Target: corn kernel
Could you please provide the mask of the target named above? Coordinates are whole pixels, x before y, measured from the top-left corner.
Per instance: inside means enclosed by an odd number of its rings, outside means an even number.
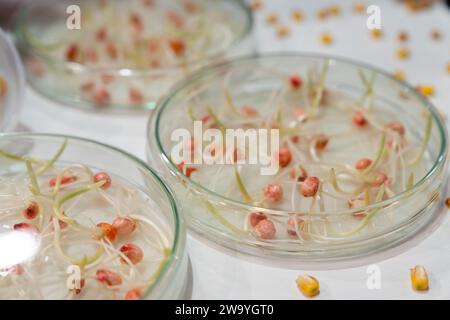
[[[428,276],[426,271],[424,267],[420,265],[416,265],[414,268],[410,269],[411,281],[413,289],[417,291],[424,291],[428,290],[429,286]]]
[[[329,17],[330,15],[330,11],[326,8],[327,9],[322,9],[317,12],[317,18],[321,20],[323,20]]]
[[[302,22],[304,17],[303,18],[303,13],[299,10],[293,10],[291,16],[294,21],[300,23],[298,22]]]
[[[7,84],[6,80],[1,77],[0,78],[0,98],[4,97],[6,95],[7,89]]]
[[[319,283],[317,279],[311,276],[307,275],[299,275],[296,280],[297,286],[300,291],[304,296],[309,297],[313,297],[319,294],[320,290]]]
[[[355,3],[353,6],[353,11],[356,13],[361,14],[365,12],[366,10],[366,5],[365,5],[361,3]]]
[[[392,75],[395,78],[402,81],[405,81],[406,78],[404,72],[400,70],[397,70],[393,72]]]
[[[450,61],[447,65],[447,73],[449,73],[450,75]]]
[[[275,14],[268,14],[266,18],[266,22],[269,24],[276,24],[278,21],[278,16]]]
[[[405,31],[401,31],[397,34],[397,37],[398,41],[403,42],[404,42],[408,41],[409,37],[407,33]]]
[[[434,41],[435,39],[436,41],[441,39],[442,37],[442,35],[440,31],[435,29],[434,30],[433,29],[431,33],[431,37]]]
[[[397,50],[396,55],[398,59],[403,60],[408,59],[410,56],[410,51],[408,49],[404,48],[401,48]]]
[[[290,29],[286,26],[278,26],[277,29],[277,36],[281,38],[287,37],[290,33]]]
[[[445,204],[450,210],[450,198],[446,198],[445,200]]]
[[[337,5],[331,5],[328,9],[329,13],[334,16],[339,16],[341,13],[341,8]]]
[[[325,32],[321,34],[321,40],[322,44],[327,45],[327,46],[332,44],[333,42],[333,38],[330,33]]]
[[[260,10],[262,7],[262,1],[260,0],[251,0],[250,4],[250,8],[255,11]]]
[[[373,29],[372,28],[371,33],[372,38],[377,39],[381,38],[383,34],[381,29]]]
[[[427,85],[420,85],[418,86],[417,87],[417,91],[418,91],[423,95],[427,97],[430,97],[434,95],[434,90],[433,86]]]

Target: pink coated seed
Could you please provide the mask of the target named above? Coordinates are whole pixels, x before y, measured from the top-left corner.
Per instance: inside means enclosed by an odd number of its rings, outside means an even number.
[[[93,178],[94,183],[97,183],[101,181],[104,181],[103,185],[100,188],[104,190],[108,189],[111,185],[112,181],[110,177],[107,173],[103,172],[98,172],[100,173],[95,174]]]
[[[303,196],[306,197],[314,197],[319,189],[320,181],[317,177],[311,176],[305,179],[302,183],[300,187],[300,191]]]
[[[363,158],[363,159],[358,160],[356,164],[355,163],[355,168],[358,170],[363,170],[370,166],[372,162],[373,161],[367,158]]]
[[[261,220],[254,228],[254,231],[258,237],[264,240],[271,240],[275,238],[276,233],[276,229],[274,223],[268,219],[263,219],[265,220]]]
[[[283,190],[281,185],[277,184],[270,184],[263,188],[264,197],[268,200],[275,203],[281,201],[283,197]]]

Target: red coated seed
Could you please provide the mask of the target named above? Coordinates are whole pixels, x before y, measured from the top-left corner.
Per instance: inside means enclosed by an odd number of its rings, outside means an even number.
[[[71,44],[67,49],[65,55],[66,61],[73,62],[75,62],[78,58],[79,54],[79,50],[77,45],[75,44]]]
[[[292,154],[289,148],[285,147],[282,148],[281,147],[277,154],[277,159],[280,167],[283,168],[287,166],[288,166],[292,159]]]
[[[99,88],[95,90],[92,95],[92,99],[95,103],[99,105],[103,105],[109,103],[111,99],[111,98],[110,94],[108,90],[104,88]]]
[[[169,45],[173,52],[176,56],[180,56],[184,54],[185,50],[185,45],[184,41],[177,39],[171,39],[173,40],[169,40]]]
[[[142,104],[142,103],[144,99],[142,94],[138,89],[134,88],[130,88],[129,91],[129,98],[131,103],[134,104]]]
[[[355,168],[358,170],[363,170],[370,166],[372,162],[372,160],[365,158],[358,160],[356,164],[355,163]]]
[[[264,240],[271,240],[275,238],[276,233],[276,229],[274,223],[268,219],[263,219],[265,220],[261,220],[254,228],[254,231],[258,237]]]
[[[299,89],[302,85],[303,82],[301,77],[298,75],[294,74],[289,77],[289,81],[291,88],[295,90]]]
[[[13,230],[22,232],[26,232],[34,234],[38,234],[39,233],[39,229],[35,226],[29,223],[24,222],[15,224],[14,223]]]
[[[130,19],[130,24],[131,28],[134,33],[141,33],[143,30],[143,25],[142,20],[140,16],[136,14],[131,14]]]
[[[267,217],[265,214],[264,214],[260,212],[253,212],[250,214],[249,221],[252,228],[253,228],[261,221],[268,218]]]
[[[329,142],[329,138],[322,134],[316,136],[316,140],[315,145],[316,150],[321,151],[325,149]]]
[[[77,179],[77,177],[75,176],[63,176],[60,181],[60,185],[64,185],[72,183],[76,181]],[[56,177],[49,179],[49,184],[52,188],[53,187],[57,184],[56,183],[57,178]]]
[[[118,51],[117,47],[114,43],[110,42],[109,42],[106,47],[106,51],[109,57],[114,60],[117,59],[118,55]]]
[[[258,115],[258,111],[254,108],[250,106],[243,106],[240,110],[241,114],[245,116],[256,116]]]
[[[95,83],[92,81],[88,81],[84,83],[83,83],[80,88],[82,91],[87,92],[91,92],[95,87]]]
[[[184,172],[184,173],[186,177],[190,177],[191,176],[193,172],[197,171],[197,169],[192,167],[186,167],[186,171],[185,172],[184,171],[184,162],[181,162],[181,163],[177,165],[178,169],[183,173]]]
[[[122,280],[120,275],[112,271],[104,269],[100,269],[96,271],[96,277],[97,281],[108,286],[114,286],[122,284]]]
[[[367,123],[367,121],[361,112],[358,111],[354,113],[353,120],[352,120],[355,125],[361,128],[365,127]]]
[[[300,187],[300,191],[301,193],[304,197],[311,197],[315,196],[319,188],[320,182],[320,181],[317,177],[311,176],[305,179],[302,183]]]
[[[263,188],[264,198],[272,202],[278,202],[282,200],[283,196],[283,190],[281,185],[277,184],[270,184]]]
[[[29,220],[36,218],[39,213],[39,206],[37,202],[33,201],[31,201],[28,205],[23,211],[23,214],[26,219],[31,219]]]
[[[132,233],[133,233],[136,228],[136,222],[132,219],[128,217],[122,216],[119,216],[115,217],[112,223],[112,225],[116,230],[118,235],[122,236],[126,236],[131,234]]]
[[[120,249],[121,252],[129,259],[132,264],[136,264],[143,260],[143,252],[140,247],[134,244],[128,243],[129,244],[124,244]],[[126,260],[122,258],[121,261],[123,263],[127,263],[127,261]]]
[[[111,185],[112,181],[110,177],[107,173],[103,172],[98,172],[100,173],[95,174],[93,178],[93,182],[96,183],[101,182],[99,181],[104,181],[103,185],[100,188],[104,190],[109,188]]]
[[[108,239],[109,241],[114,242],[117,236],[117,231],[111,224],[107,223],[99,223],[98,222],[97,227],[101,229],[102,235]]]
[[[396,121],[394,121],[385,125],[386,128],[391,130],[395,132],[401,136],[403,136],[405,133],[405,129],[404,125],[400,122]]]
[[[141,299],[141,290],[139,289],[132,289],[127,292],[125,296],[125,300],[137,300]]]
[[[373,188],[379,187],[383,184],[387,183],[388,181],[388,176],[385,174],[381,172],[377,172],[376,176],[375,181],[370,184],[369,186]]]
[[[99,28],[96,32],[96,37],[97,41],[99,41],[101,42],[106,40],[107,38],[107,33],[106,28],[103,27]]]

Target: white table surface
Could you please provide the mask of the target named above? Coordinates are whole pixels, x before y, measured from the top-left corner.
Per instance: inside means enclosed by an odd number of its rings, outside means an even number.
[[[437,92],[433,100],[437,107],[450,114],[450,74],[446,73],[445,64],[450,61],[450,11],[441,4],[426,12],[411,14],[393,0],[373,0],[369,2],[380,6],[385,37],[377,41],[370,38],[365,15],[354,15],[351,10],[352,1],[274,0],[265,0],[263,9],[256,14],[256,28],[255,33],[260,51],[298,50],[334,54],[360,60],[390,71],[397,69],[403,70],[412,84],[433,84]],[[418,245],[401,254],[387,260],[376,262],[381,271],[381,290],[369,290],[366,285],[367,277],[367,265],[348,269],[323,271],[315,270],[288,270],[260,265],[229,256],[209,247],[192,237],[188,238],[188,251],[191,259],[193,272],[193,283],[192,298],[197,299],[305,299],[296,288],[295,279],[298,274],[305,272],[315,276],[321,282],[321,293],[318,299],[394,299],[398,298],[413,299],[450,299],[450,212],[444,218],[435,232]],[[28,89],[26,95],[20,124],[22,129],[39,132],[58,133],[87,137],[122,148],[144,159],[147,115],[107,115],[81,111],[58,105]],[[430,275],[430,291],[425,294],[413,292],[410,287],[409,268],[417,264],[424,264]],[[278,12],[282,23],[291,27],[291,35],[284,39],[278,39],[274,28],[266,26],[265,19],[267,13]],[[398,47],[396,33],[401,29],[407,31],[411,38],[407,45],[411,50],[411,59],[402,62],[395,58],[395,51]],[[319,22],[315,17],[316,9],[330,3],[340,3],[343,11],[342,16]],[[328,31],[335,37],[335,44],[329,47],[322,46],[318,37],[322,31]],[[290,14],[292,8],[300,8],[305,16],[305,21],[299,25],[291,21]],[[435,27],[445,34],[441,42],[431,42],[430,31]]]

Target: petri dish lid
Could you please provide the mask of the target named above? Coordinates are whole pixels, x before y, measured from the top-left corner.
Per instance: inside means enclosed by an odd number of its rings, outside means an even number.
[[[9,131],[13,129],[17,122],[22,102],[24,87],[25,85],[23,68],[17,52],[10,36],[0,28],[0,132]]]

